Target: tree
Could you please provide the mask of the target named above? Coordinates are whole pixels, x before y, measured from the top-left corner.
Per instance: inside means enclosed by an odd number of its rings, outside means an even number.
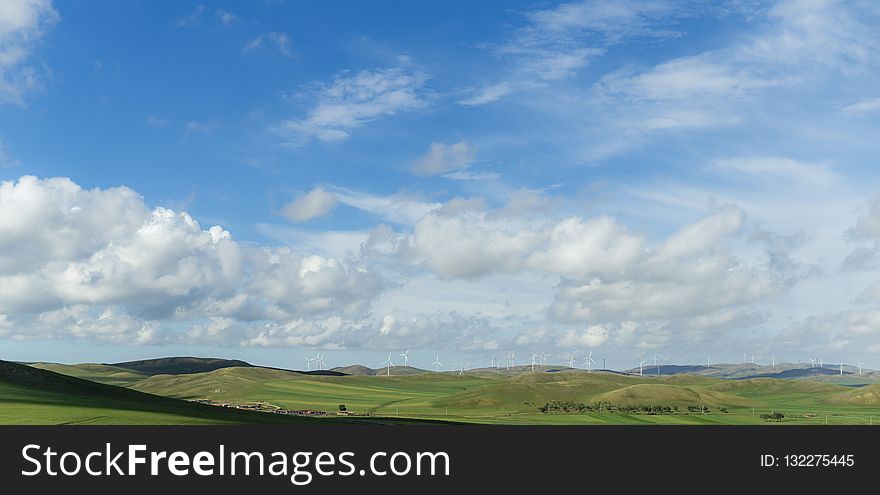
[[[347,410],[346,405],[344,404],[339,404],[338,408],[340,412],[346,412]]]

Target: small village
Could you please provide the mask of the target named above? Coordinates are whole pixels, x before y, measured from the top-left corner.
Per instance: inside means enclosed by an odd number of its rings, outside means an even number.
[[[265,402],[256,402],[234,403],[228,401],[224,401],[209,399],[190,399],[189,402],[206,405],[252,411],[262,412],[275,414],[317,417],[323,417],[331,415],[328,411],[305,409],[286,409],[271,403]],[[365,414],[354,413],[341,408],[334,414],[338,416],[365,416]]]

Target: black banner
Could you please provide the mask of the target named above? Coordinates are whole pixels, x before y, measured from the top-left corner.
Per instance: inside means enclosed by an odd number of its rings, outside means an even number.
[[[346,489],[370,490],[400,488],[420,489],[427,493],[462,489],[474,494],[481,487],[509,493],[550,492],[565,489],[613,491],[619,493],[647,490],[663,493],[694,490],[703,493],[736,489],[764,492],[767,485],[812,489],[874,482],[878,468],[880,429],[869,427],[801,426],[729,427],[615,427],[402,426],[317,425],[313,426],[89,427],[0,427],[0,486],[35,490],[93,490],[97,493],[131,489],[211,490],[218,493],[252,493],[256,490],[312,491]]]

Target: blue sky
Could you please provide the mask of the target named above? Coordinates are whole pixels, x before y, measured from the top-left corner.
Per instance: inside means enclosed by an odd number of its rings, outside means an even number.
[[[379,364],[387,353],[412,348],[413,364],[488,362],[490,357],[545,351],[562,363],[570,353],[602,352],[613,367],[630,367],[646,357],[668,356],[671,362],[736,361],[744,353],[764,359],[875,362],[880,340],[880,204],[877,199],[880,38],[874,31],[880,12],[874,2],[799,1],[501,2],[69,2],[11,0],[0,7],[0,338],[4,357],[23,360],[106,361],[177,354],[229,356],[280,366],[298,366],[304,353],[326,352],[328,364]]]

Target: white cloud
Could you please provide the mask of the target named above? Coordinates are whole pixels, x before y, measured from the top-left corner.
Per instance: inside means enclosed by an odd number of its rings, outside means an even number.
[[[286,34],[282,33],[274,32],[268,33],[268,38],[274,43],[278,50],[281,55],[285,57],[292,57],[293,55],[291,48],[291,44],[290,39]]]
[[[395,68],[364,70],[354,74],[344,73],[336,77],[331,84],[320,87],[314,96],[318,103],[309,110],[304,118],[287,120],[281,123],[278,130],[287,138],[289,144],[300,145],[313,138],[325,141],[335,141],[347,139],[351,131],[381,117],[416,109],[424,106],[426,102],[421,92],[426,79],[423,74],[400,67]]]
[[[580,347],[593,348],[600,347],[609,341],[611,332],[607,325],[590,325],[585,330],[581,331],[572,330],[565,333],[561,336],[558,342],[558,346],[564,348],[576,348]]]
[[[167,126],[168,122],[164,119],[160,117],[154,116],[150,116],[145,120],[145,124],[150,127],[159,128]]]
[[[766,181],[771,180],[787,183],[795,182],[813,187],[826,187],[834,185],[837,181],[837,177],[826,165],[806,163],[785,157],[756,157],[754,158],[733,158],[717,160],[710,165],[708,169],[731,174],[742,174]]]
[[[508,83],[503,82],[474,90],[472,95],[457,102],[466,106],[478,106],[496,101],[513,92],[514,88]]]
[[[447,144],[440,142],[432,142],[427,153],[413,163],[412,169],[415,174],[422,175],[435,175],[467,168],[470,166],[474,159],[473,149],[465,141],[461,141],[453,144]]]
[[[744,213],[728,205],[656,238],[632,232],[612,216],[555,216],[552,199],[537,191],[518,191],[503,205],[489,208],[484,200],[456,198],[441,204],[379,197],[334,188],[321,191],[382,215],[396,215],[407,219],[398,232],[384,225],[370,233],[336,234],[349,248],[333,253],[304,250],[306,243],[291,237],[288,247],[272,247],[238,242],[222,227],[203,228],[187,213],[146,206],[140,196],[126,188],[84,190],[70,180],[25,178],[0,184],[0,335],[11,339],[74,338],[117,343],[165,344],[169,343],[340,348],[428,347],[479,352],[528,346],[657,349],[687,340],[709,344],[741,328],[754,328],[770,320],[766,308],[789,290],[789,268],[740,251],[767,244],[768,254],[781,242],[792,248],[802,241],[771,239],[771,233],[747,227]],[[847,342],[858,342],[874,327],[870,315],[852,313]],[[865,237],[875,235],[862,219],[856,224]],[[331,235],[314,243],[331,242]]]
[[[22,104],[25,94],[40,87],[39,75],[36,69],[25,64],[33,49],[35,42],[43,35],[45,31],[59,19],[57,11],[53,8],[51,0],[6,0],[0,4],[0,103],[9,103]]]
[[[868,206],[868,210],[858,218],[855,227],[848,231],[849,236],[854,239],[870,239],[875,240],[880,239],[880,195],[871,200]]]
[[[608,51],[609,47],[631,39],[676,37],[678,33],[668,27],[686,10],[666,1],[640,2],[630,1],[608,2],[584,0],[531,11],[524,14],[528,23],[514,31],[505,43],[489,46],[497,56],[511,61],[511,69],[504,74],[505,80],[491,83],[471,90],[472,95],[459,101],[461,105],[474,106],[494,102],[510,94],[572,77]]]
[[[247,52],[252,51],[260,47],[262,44],[263,39],[261,35],[255,38],[246,42],[241,51]]]
[[[331,212],[337,205],[338,201],[335,195],[326,191],[320,187],[316,187],[307,193],[301,196],[284,206],[282,213],[285,217],[295,222],[306,222],[316,218],[325,216]]]
[[[398,224],[411,225],[423,217],[429,212],[441,207],[441,203],[426,201],[416,196],[404,193],[400,193],[390,196],[380,196],[344,188],[334,187],[332,190],[338,201],[346,205],[377,215],[386,221]]]
[[[480,172],[464,170],[460,170],[458,171],[450,172],[442,174],[442,177],[453,180],[466,181],[481,181],[496,180],[501,178],[501,174],[496,172]]]
[[[187,133],[208,133],[212,132],[218,128],[220,124],[217,120],[209,121],[201,121],[191,120],[186,122],[185,129]]]
[[[848,105],[842,108],[842,111],[847,114],[860,116],[874,113],[880,110],[880,96],[859,101]]]
[[[406,246],[406,256],[415,263],[447,279],[483,277],[493,274],[518,274],[534,272],[561,277],[554,300],[548,309],[549,316],[563,323],[640,321],[645,322],[689,319],[723,310],[766,303],[785,292],[789,274],[750,265],[730,252],[729,241],[740,234],[744,219],[741,211],[732,207],[722,208],[704,219],[684,226],[661,242],[651,242],[642,236],[632,234],[611,217],[551,219],[542,217],[527,222],[521,217],[509,217],[474,205],[469,207],[441,208],[427,214],[414,225],[411,241],[398,245]]]
[[[616,72],[603,77],[602,84],[606,91],[623,94],[632,97],[656,100],[706,98],[728,98],[744,96],[756,90],[773,86],[779,83],[774,80],[762,79],[744,69],[738,68],[716,58],[716,54],[704,54],[697,56],[675,59],[658,65],[647,71],[635,74],[629,74],[625,71]]]
[[[0,140],[0,168],[7,167],[15,167],[20,165],[20,161],[17,159],[10,156],[6,149],[2,140]]]
[[[137,342],[182,338],[176,329],[200,324],[205,318],[228,318],[242,323],[283,324],[298,319],[336,317],[361,318],[367,313],[371,301],[385,290],[384,279],[355,261],[299,253],[287,247],[263,247],[235,242],[230,233],[218,226],[204,230],[188,213],[147,207],[140,196],[126,188],[84,190],[67,178],[39,179],[28,176],[0,183],[0,310],[5,326],[3,334],[12,338],[53,338],[67,335],[98,340]],[[155,331],[162,327],[164,337]]]
[[[215,9],[215,15],[220,22],[225,26],[229,26],[237,19],[236,15],[222,9]]]
[[[201,22],[206,9],[203,5],[198,5],[191,13],[184,17],[180,18],[175,21],[175,26],[183,28],[184,27],[189,27],[199,25]]]

